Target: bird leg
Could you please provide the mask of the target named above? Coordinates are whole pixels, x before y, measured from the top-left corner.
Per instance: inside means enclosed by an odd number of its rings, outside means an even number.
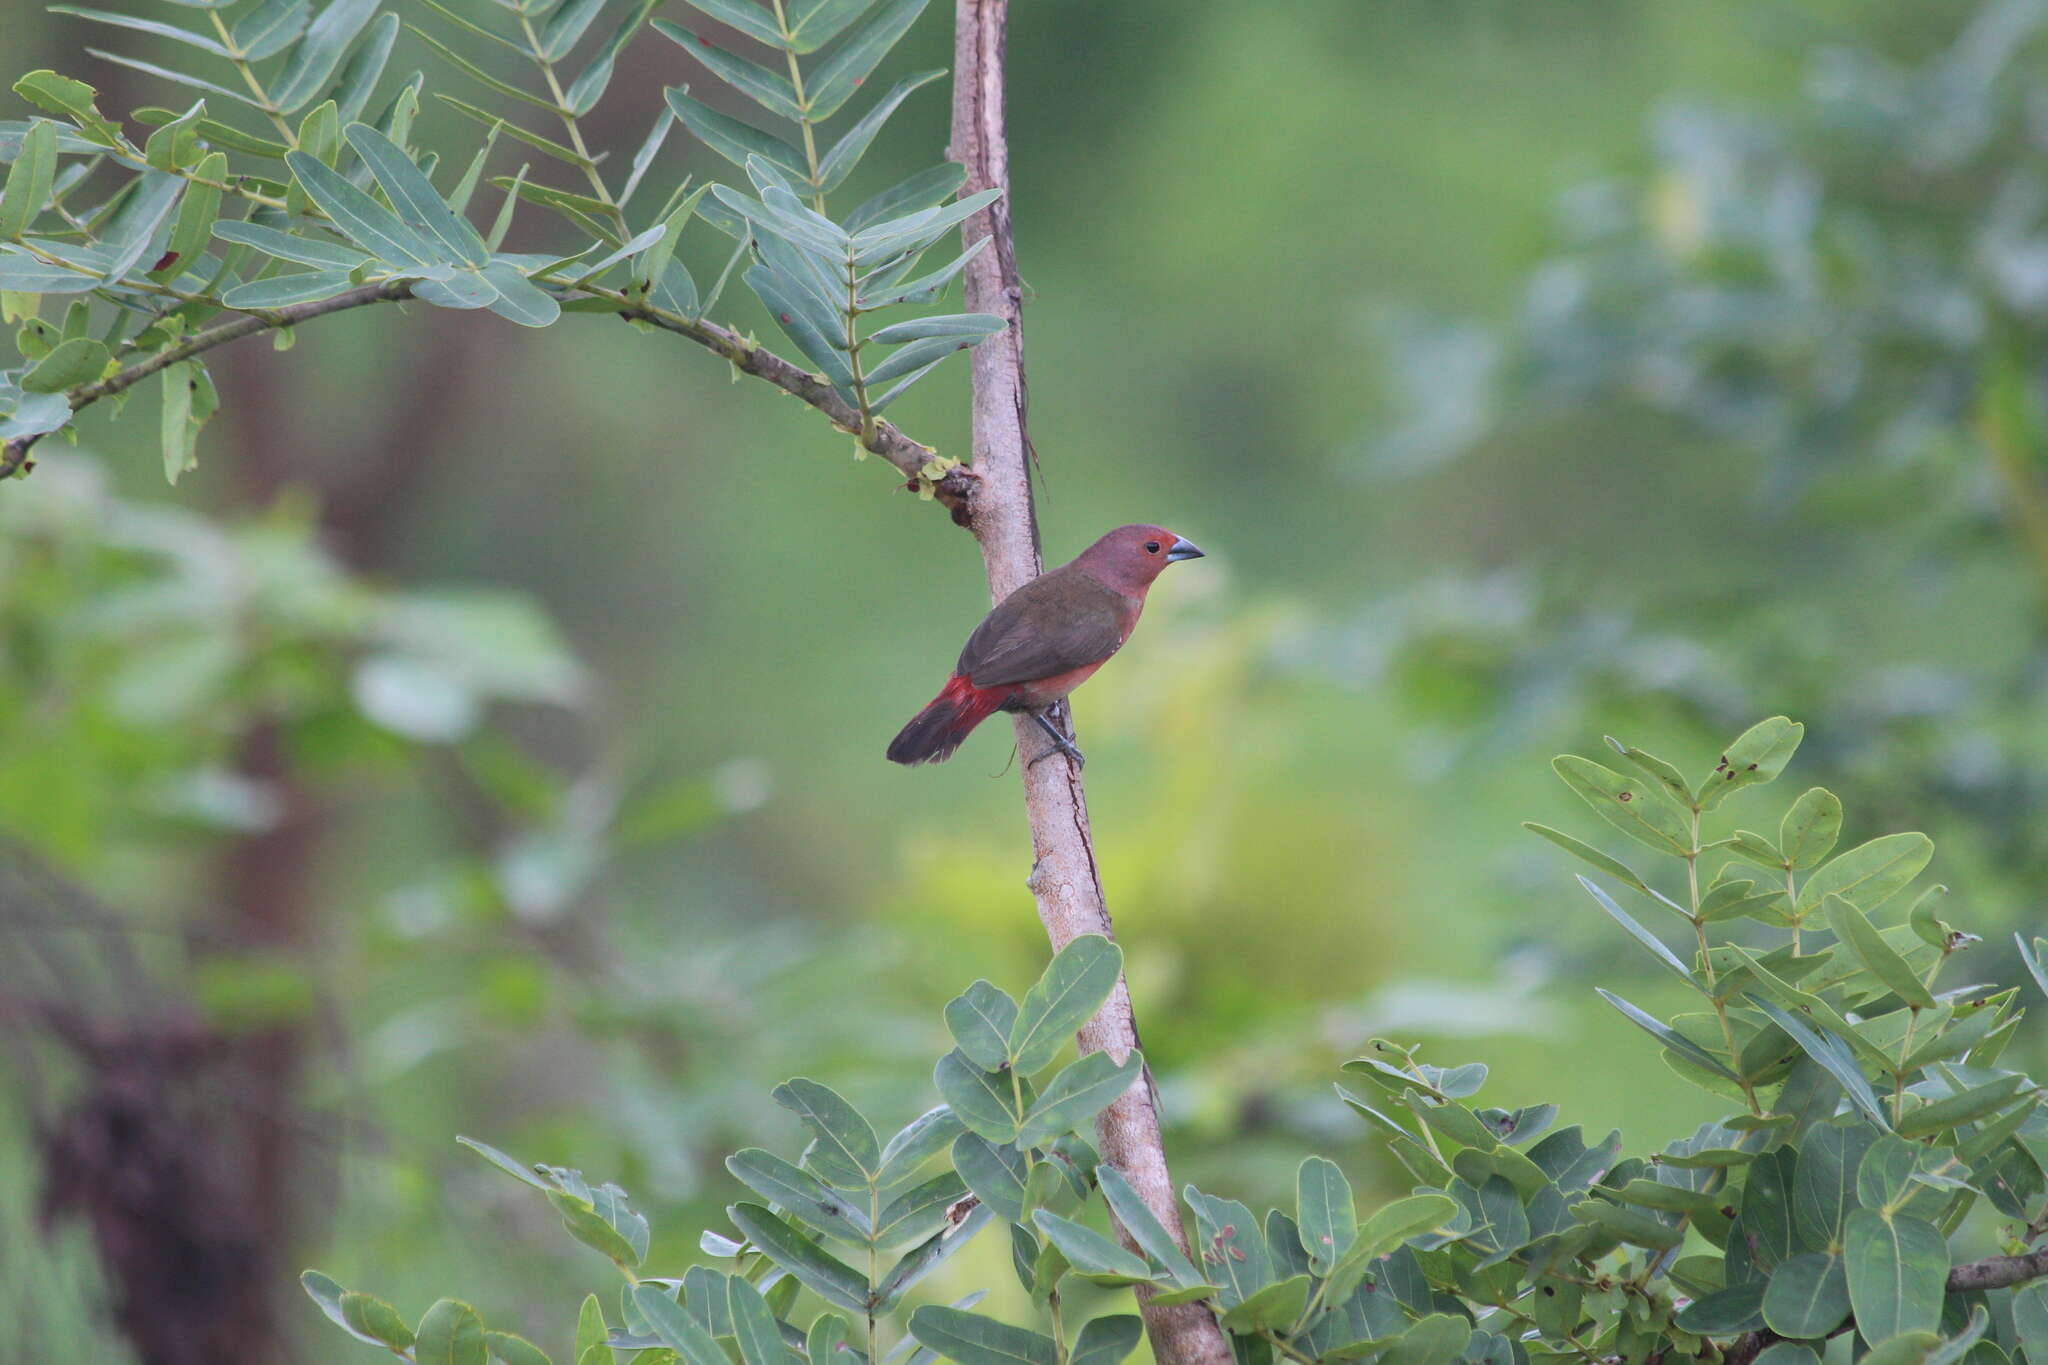
[[[1034,766],[1040,761],[1057,753],[1061,753],[1072,759],[1077,769],[1085,766],[1085,756],[1078,748],[1048,717],[1044,711],[1033,711],[1029,713],[1033,719],[1052,741],[1054,747],[1042,752],[1029,761],[1028,766]]]

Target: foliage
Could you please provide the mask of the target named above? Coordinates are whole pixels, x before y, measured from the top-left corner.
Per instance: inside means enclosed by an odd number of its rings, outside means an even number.
[[[945,1007],[955,1046],[934,1072],[942,1103],[882,1142],[868,1120],[835,1091],[801,1078],[775,1090],[811,1137],[798,1163],[749,1147],[727,1167],[756,1197],[728,1208],[736,1235],[705,1233],[702,1249],[727,1268],[649,1274],[647,1225],[620,1188],[467,1144],[552,1203],[570,1234],[610,1258],[625,1278],[617,1309],[583,1303],[573,1360],[598,1365],[614,1350],[700,1365],[783,1365],[790,1359],[941,1357],[966,1365],[1112,1365],[1137,1346],[1140,1320],[1126,1313],[1069,1322],[1064,1300],[1082,1283],[1207,1304],[1247,1361],[1387,1361],[1388,1365],[1661,1360],[1675,1354],[1813,1362],[1832,1336],[1855,1330],[1855,1357],[1881,1365],[1986,1365],[2048,1350],[2040,1287],[2048,1254],[1961,1264],[1948,1243],[1983,1205],[2007,1220],[2006,1251],[2021,1253],[2048,1227],[2048,1106],[2032,1078],[1997,1065],[2020,1020],[2015,989],[1935,984],[1949,958],[1975,941],[1934,916],[1930,890],[1895,924],[1877,919],[1922,873],[1934,850],[1924,835],[1900,832],[1836,853],[1842,804],[1820,787],[1793,800],[1772,834],[1729,828],[1725,808],[1781,774],[1803,730],[1780,716],[1746,730],[1696,783],[1656,756],[1617,743],[1614,765],[1567,754],[1555,770],[1606,822],[1684,880],[1678,895],[1571,833],[1531,826],[1600,874],[1580,879],[1601,909],[1687,991],[1692,1007],[1666,1018],[1602,992],[1682,1076],[1741,1109],[1645,1156],[1622,1157],[1619,1132],[1592,1141],[1547,1103],[1508,1111],[1479,1104],[1484,1066],[1436,1066],[1386,1039],[1346,1066],[1380,1093],[1339,1092],[1411,1172],[1414,1191],[1360,1218],[1345,1173],[1319,1155],[1301,1162],[1292,1214],[1186,1189],[1194,1247],[1162,1225],[1080,1134],[1091,1116],[1144,1073],[1142,1058],[1087,1054],[1044,1079],[1061,1041],[1109,992],[1121,955],[1106,939],[1080,938],[1061,951],[1021,1002],[981,980]],[[442,1299],[413,1327],[382,1302],[309,1272],[307,1291],[346,1330],[407,1360],[523,1364],[547,1358],[526,1340],[488,1331],[467,1305]],[[972,1311],[981,1297],[912,1307],[908,1291],[989,1223],[1005,1223],[1017,1279],[1043,1316],[1024,1326]],[[1613,898],[1612,886],[1691,929],[1696,950],[1682,957]],[[2042,985],[2039,942],[2022,948]]]
[[[936,71],[904,78],[822,151],[819,136],[925,7],[926,0],[777,0],[771,13],[746,0],[705,0],[700,11],[782,56],[780,71],[662,19],[653,24],[719,79],[798,131],[802,145],[718,111],[676,86],[622,176],[608,174],[580,124],[607,92],[618,57],[648,21],[650,0],[502,0],[489,23],[431,3],[449,36],[420,31],[433,51],[495,98],[541,111],[559,125],[560,140],[452,94],[439,98],[485,130],[475,148],[422,149],[412,142],[425,76],[383,81],[401,21],[376,0],[332,0],[315,16],[306,0],[203,0],[205,28],[68,5],[63,12],[174,42],[221,69],[222,81],[109,53],[101,55],[201,95],[188,108],[133,111],[153,131],[140,145],[98,109],[92,88],[51,71],[29,72],[13,88],[46,116],[0,125],[0,161],[11,163],[0,199],[0,303],[17,330],[20,364],[0,373],[0,439],[17,443],[0,473],[19,470],[28,441],[67,427],[78,408],[160,374],[165,474],[173,481],[195,461],[195,436],[218,405],[202,352],[227,339],[361,304],[409,297],[450,309],[488,309],[522,326],[548,326],[565,310],[610,313],[714,344],[704,323],[743,257],[747,284],[872,440],[876,414],[948,356],[1001,325],[985,315],[935,315],[877,324],[877,316],[938,299],[967,257],[919,275],[924,255],[995,193],[949,202],[965,173],[951,163],[917,174],[833,218],[826,197],[849,179],[892,112]],[[659,209],[641,215],[634,200],[676,120],[745,172],[745,184],[679,185]],[[566,168],[576,188],[548,185],[528,164],[489,181],[505,196],[487,231],[467,216],[501,137]],[[710,289],[702,292],[681,254],[683,231],[698,218],[736,242]],[[521,202],[548,210],[572,230],[559,248],[537,253],[502,249]],[[540,92],[494,75],[485,62],[509,50],[533,70]],[[751,347],[720,327],[713,348],[737,362]],[[608,7],[614,26],[593,39]]]

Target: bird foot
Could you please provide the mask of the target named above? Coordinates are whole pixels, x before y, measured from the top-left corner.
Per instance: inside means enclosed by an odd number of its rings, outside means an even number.
[[[1052,742],[1052,747],[1035,756],[1027,762],[1027,767],[1035,767],[1037,763],[1056,754],[1063,754],[1072,760],[1077,770],[1085,767],[1085,756],[1071,740],[1042,712],[1033,712],[1032,717]]]
[[[1063,754],[1072,760],[1077,770],[1085,767],[1085,754],[1069,741],[1062,739],[1057,744],[1043,751],[1028,761],[1027,767],[1034,767],[1042,760]]]

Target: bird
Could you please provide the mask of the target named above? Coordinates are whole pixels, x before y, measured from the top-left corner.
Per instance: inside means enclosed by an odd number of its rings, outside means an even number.
[[[951,756],[978,724],[997,711],[1028,713],[1053,743],[1026,766],[1061,752],[1081,766],[1086,757],[1054,724],[1047,714],[1123,647],[1137,624],[1153,581],[1170,564],[1205,556],[1192,542],[1156,525],[1134,523],[1108,532],[1068,563],[1026,583],[995,606],[969,636],[950,677],[937,696],[906,725],[887,748],[887,759],[905,765],[942,762]]]

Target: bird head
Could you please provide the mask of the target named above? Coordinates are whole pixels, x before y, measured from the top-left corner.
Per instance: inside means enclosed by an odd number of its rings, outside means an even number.
[[[1120,589],[1143,592],[1168,564],[1204,556],[1204,552],[1190,541],[1156,525],[1138,524],[1121,527],[1108,533],[1082,553],[1079,559],[1097,579]]]

